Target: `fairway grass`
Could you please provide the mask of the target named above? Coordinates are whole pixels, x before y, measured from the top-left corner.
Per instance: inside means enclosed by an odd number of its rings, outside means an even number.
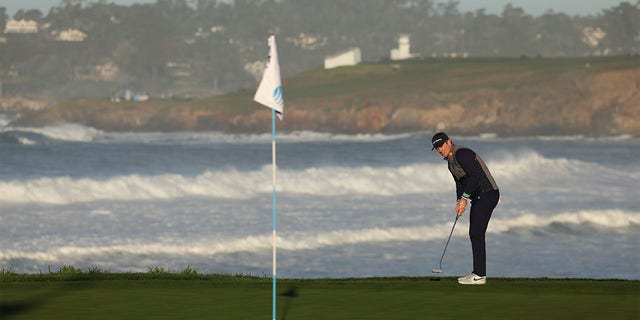
[[[277,319],[546,319],[640,319],[640,281],[572,279],[489,279],[487,286],[461,286],[452,278],[421,278],[311,279],[284,279],[277,282],[278,302]],[[20,280],[0,281],[0,318],[5,319],[271,319],[271,278],[228,276],[196,279],[139,279],[83,280]]]

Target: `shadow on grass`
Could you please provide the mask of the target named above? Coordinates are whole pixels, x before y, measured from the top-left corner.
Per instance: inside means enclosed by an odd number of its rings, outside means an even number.
[[[8,319],[13,316],[18,314],[25,313],[32,309],[34,309],[41,303],[37,301],[27,301],[25,302],[17,302],[3,303],[0,307],[0,316],[4,319]]]
[[[66,283],[62,285],[57,285],[50,288],[43,292],[36,293],[26,298],[18,299],[15,301],[3,301],[7,298],[0,300],[0,319],[4,320],[11,319],[15,316],[22,314],[25,314],[47,303],[54,298],[59,298],[60,296],[70,292],[88,288],[92,286],[85,282],[76,282],[74,283]]]
[[[286,301],[281,320],[285,320],[291,306],[292,300],[296,297],[298,296],[298,291],[296,287],[291,287],[284,292],[279,295],[285,297],[286,297]]]
[[[49,293],[42,293],[37,295],[21,301],[14,301],[4,302],[0,303],[0,319],[9,319],[16,315],[26,313],[37,308],[41,305],[45,304],[49,297]],[[49,292],[53,294],[53,291]]]

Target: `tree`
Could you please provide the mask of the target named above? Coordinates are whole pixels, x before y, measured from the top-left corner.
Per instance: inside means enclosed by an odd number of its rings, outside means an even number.
[[[6,12],[6,8],[4,7],[0,7],[0,26],[1,30],[4,30],[5,28],[8,17]]]
[[[531,45],[535,41],[536,35],[530,27],[532,24],[533,20],[530,15],[526,15],[524,9],[517,7],[515,7],[509,3],[505,7],[502,14],[502,36],[498,43],[502,45],[504,54],[514,56],[525,54],[530,54],[535,52],[535,45]]]
[[[577,20],[563,13],[557,13],[549,11],[544,14],[535,20],[536,44],[536,52],[544,56],[565,56],[578,55],[583,53],[581,50],[582,46],[580,38],[582,26]]]
[[[601,47],[614,49],[618,55],[630,52],[633,48],[640,49],[640,0],[637,5],[633,5],[628,2],[622,2],[617,6],[610,9],[606,9],[602,15],[598,19],[598,24],[602,25],[603,29],[606,33],[606,37],[602,41]]]
[[[113,4],[111,0],[60,0],[44,17],[38,10],[21,10],[17,16],[50,24],[49,30],[33,35],[4,35],[8,44],[0,44],[0,71],[4,76],[11,67],[20,74],[21,86],[14,85],[5,77],[5,92],[43,87],[34,83],[41,79],[57,79],[48,84],[49,90],[56,91],[55,85],[63,86],[74,70],[87,69],[106,62],[115,62],[125,76],[121,81],[129,81],[140,89],[158,91],[170,88],[175,75],[171,73],[167,63],[176,62],[191,66],[191,75],[182,82],[227,90],[234,90],[255,85],[255,80],[244,71],[245,65],[265,58],[265,37],[272,32],[277,34],[283,74],[286,76],[321,66],[324,57],[354,47],[361,47],[363,61],[377,61],[388,58],[390,50],[397,45],[396,39],[399,33],[411,34],[411,51],[426,56],[436,53],[467,52],[474,56],[517,56],[521,54],[552,56],[582,55],[586,46],[581,42],[584,27],[600,27],[607,33],[598,49],[611,48],[615,54],[640,47],[639,0],[635,5],[625,2],[593,16],[571,16],[550,11],[538,17],[533,17],[520,8],[510,5],[505,6],[501,14],[488,14],[483,10],[460,12],[457,1],[441,0],[159,0],[126,6]],[[54,31],[77,28],[89,36],[81,43],[57,42],[51,36]],[[7,20],[6,11],[0,8],[0,25],[4,26]],[[318,45],[301,45],[302,40],[314,39],[318,39]]]

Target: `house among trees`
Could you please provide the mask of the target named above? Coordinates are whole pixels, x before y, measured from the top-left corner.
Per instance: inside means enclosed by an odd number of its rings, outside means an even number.
[[[295,46],[300,48],[304,50],[315,50],[326,45],[328,42],[328,38],[325,36],[309,34],[304,33],[300,33],[300,34],[294,37],[288,37],[284,40],[291,43]]]
[[[593,48],[597,47],[602,39],[605,38],[606,34],[601,28],[597,27],[598,28],[592,27],[585,27],[582,31],[583,36],[582,39],[583,43],[587,44],[588,45],[592,48]]]
[[[418,54],[410,54],[410,36],[406,34],[400,34],[398,37],[398,48],[392,49],[390,52],[390,60],[403,60],[411,58],[418,56]]]
[[[38,25],[36,21],[28,20],[20,19],[22,20],[11,20],[7,22],[5,28],[4,33],[7,34],[11,33],[16,34],[29,34],[38,32]]]
[[[57,41],[74,42],[80,42],[84,41],[87,36],[86,34],[79,30],[75,29],[65,29],[67,30],[60,31],[55,38]]]
[[[362,61],[360,48],[354,47],[346,51],[332,56],[325,57],[324,62],[324,68],[329,69],[338,67],[343,66],[353,66],[358,64]]]
[[[119,68],[114,62],[110,61],[108,61],[103,64],[95,66],[95,70],[99,79],[103,80],[104,81],[111,81],[115,80],[119,72]]]

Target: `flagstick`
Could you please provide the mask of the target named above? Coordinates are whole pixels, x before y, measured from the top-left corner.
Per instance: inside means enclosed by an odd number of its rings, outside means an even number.
[[[272,202],[273,212],[273,219],[272,223],[273,227],[272,252],[272,258],[273,268],[272,273],[273,277],[272,292],[272,319],[276,320],[276,237],[277,239],[276,232],[277,228],[276,219],[277,215],[276,204],[276,126],[275,119],[276,111],[272,108],[272,153],[273,187],[273,198]]]
[[[277,231],[276,224],[277,220],[276,195],[276,125],[275,120],[277,111],[280,118],[284,110],[280,72],[276,44],[273,33],[268,39],[269,49],[269,54],[264,74],[260,83],[254,96],[254,101],[272,109],[272,156],[273,178],[273,215],[272,248],[273,270],[272,275],[273,281],[272,304],[272,319],[276,320],[276,282],[277,278],[276,274],[276,249]]]

